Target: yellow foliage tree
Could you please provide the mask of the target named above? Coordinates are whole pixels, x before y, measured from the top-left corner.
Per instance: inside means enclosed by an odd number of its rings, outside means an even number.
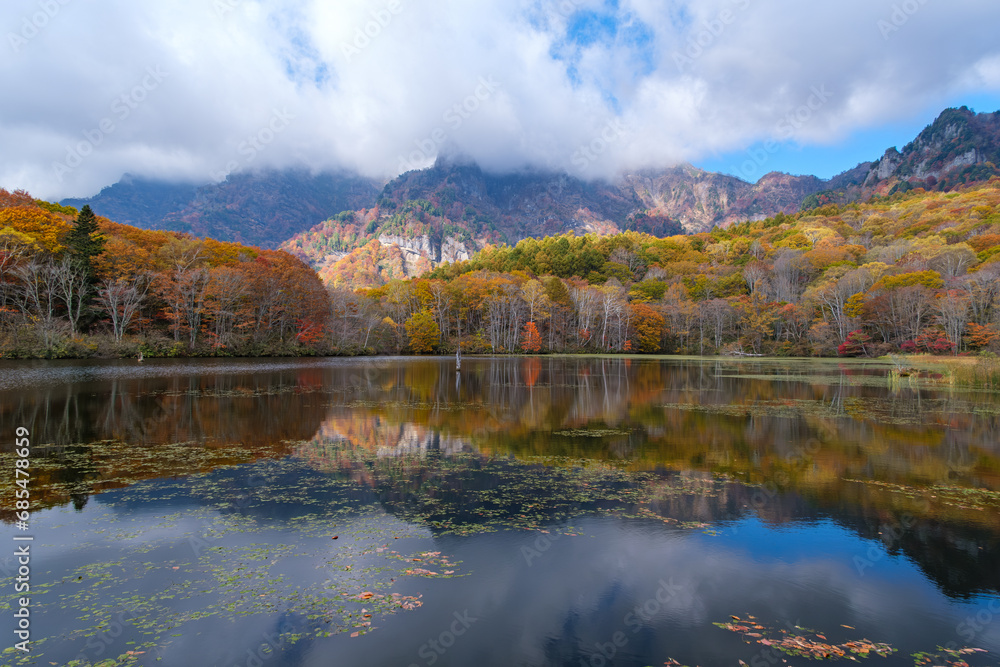
[[[410,349],[417,354],[429,353],[433,351],[440,338],[440,329],[432,313],[428,310],[422,310],[413,314],[405,324],[405,328],[408,336]]]
[[[57,215],[33,206],[15,206],[7,208],[0,209],[0,229],[8,227],[31,238],[34,243],[44,250],[51,253],[60,253],[64,247],[62,243],[64,236],[70,229],[70,225]]]

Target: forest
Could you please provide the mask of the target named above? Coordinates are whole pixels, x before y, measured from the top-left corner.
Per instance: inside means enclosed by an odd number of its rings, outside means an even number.
[[[635,231],[609,236],[567,234],[486,248],[468,261],[442,265],[418,278],[385,282],[376,286],[324,285],[317,272],[290,254],[168,232],[142,230],[33,198],[23,191],[0,193],[0,349],[4,357],[362,354],[454,354],[458,347],[470,354],[572,353],[737,354],[792,356],[880,356],[898,351],[949,355],[1000,351],[1000,178],[939,193],[916,189],[845,206],[834,204],[691,235],[660,238]]]
[[[141,230],[98,217],[86,205],[81,211],[34,199],[27,192],[0,190],[0,352],[4,358],[55,358],[212,355],[243,356],[316,354],[326,351],[324,338],[330,316],[330,303],[322,283],[313,270],[289,254],[193,237],[175,232]]]
[[[570,235],[523,240],[515,246],[488,247],[468,261],[443,265],[421,277],[365,289],[331,289],[333,307],[332,342],[338,349],[375,352],[453,353],[459,344],[468,353],[578,352],[583,353],[736,354],[792,356],[880,356],[897,351],[951,355],[999,349],[998,296],[1000,289],[1000,179],[984,183],[958,187],[950,192],[927,192],[920,188],[850,205],[835,204],[691,235],[660,238],[632,231],[610,236]]]

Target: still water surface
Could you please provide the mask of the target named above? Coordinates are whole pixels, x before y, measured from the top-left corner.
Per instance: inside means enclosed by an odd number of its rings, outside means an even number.
[[[0,403],[5,429],[0,465],[13,469],[13,428],[24,425],[32,432],[32,653],[2,652],[0,664],[238,666],[488,666],[803,665],[821,657],[889,665],[1000,665],[1000,397],[918,379],[889,386],[886,365],[821,361],[557,358],[466,359],[459,378],[452,361],[432,359],[0,363]],[[2,547],[0,633],[13,637],[14,548]],[[0,542],[13,545],[13,475],[3,477]],[[947,653],[970,647],[990,653]]]

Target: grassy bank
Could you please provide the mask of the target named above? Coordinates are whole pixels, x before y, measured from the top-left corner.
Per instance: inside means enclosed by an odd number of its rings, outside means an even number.
[[[941,373],[944,381],[952,385],[990,390],[1000,390],[1000,358],[995,355],[986,355],[971,357],[943,357],[928,355],[913,355],[902,357],[908,365],[915,369]]]
[[[7,332],[0,336],[0,359],[100,359],[141,358],[266,357],[303,357],[336,355],[337,352],[321,344],[302,345],[297,341],[273,341],[227,346],[198,345],[191,347],[185,342],[172,339],[155,332],[145,335],[126,336],[120,342],[110,335],[102,334],[52,335],[46,340],[32,331],[23,330],[19,332]]]

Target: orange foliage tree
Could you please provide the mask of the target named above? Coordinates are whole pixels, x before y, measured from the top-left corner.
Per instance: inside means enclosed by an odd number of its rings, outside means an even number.
[[[633,334],[630,340],[632,344],[630,349],[643,353],[655,353],[661,350],[661,342],[665,324],[664,316],[645,303],[631,304]]]
[[[524,325],[522,332],[522,350],[531,353],[537,353],[541,351],[542,345],[542,338],[534,321],[530,321]]]

